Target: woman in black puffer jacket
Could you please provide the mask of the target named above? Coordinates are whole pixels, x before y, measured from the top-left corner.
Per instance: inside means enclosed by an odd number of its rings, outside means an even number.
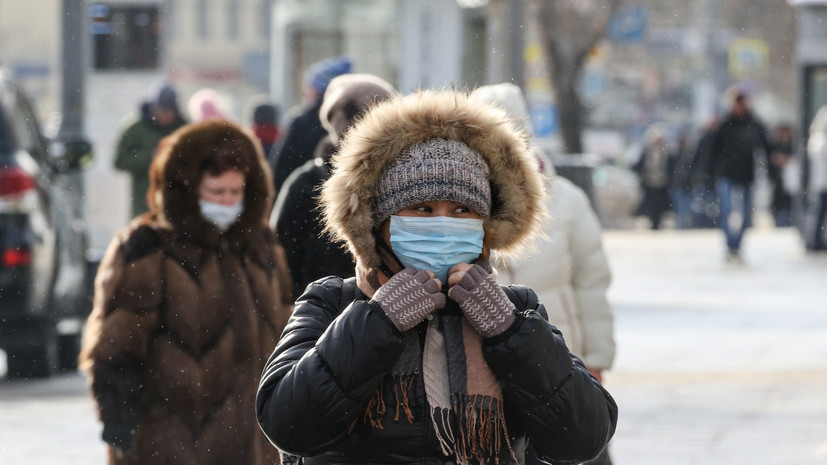
[[[557,463],[579,463],[598,455],[614,433],[618,411],[612,398],[567,348],[558,330],[545,320],[545,310],[531,290],[521,286],[498,287],[489,260],[491,251],[506,253],[520,251],[537,228],[542,214],[543,184],[530,151],[501,111],[469,99],[462,92],[425,92],[380,103],[349,131],[333,160],[334,171],[321,192],[328,232],[346,243],[357,262],[355,279],[326,278],[310,285],[296,303],[290,321],[264,371],[257,398],[258,422],[271,441],[285,454],[305,464],[374,464],[523,463],[529,441],[541,460]]]

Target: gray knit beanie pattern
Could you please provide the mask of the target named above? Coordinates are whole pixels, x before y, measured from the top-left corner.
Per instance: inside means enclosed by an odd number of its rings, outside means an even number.
[[[424,202],[445,200],[460,203],[470,207],[483,218],[489,218],[491,209],[491,189],[489,179],[489,168],[481,155],[461,142],[442,139],[431,139],[408,147],[399,154],[389,169],[382,175],[377,189],[375,213],[376,224],[381,224],[392,215],[409,206]]]

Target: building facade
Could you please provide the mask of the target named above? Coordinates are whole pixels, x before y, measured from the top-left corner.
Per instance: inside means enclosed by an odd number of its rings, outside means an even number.
[[[536,35],[538,26],[521,0],[86,0],[87,36],[70,39],[85,41],[87,58],[86,69],[85,129],[94,145],[95,159],[86,171],[91,248],[100,250],[127,220],[129,179],[112,168],[112,156],[118,132],[130,114],[165,80],[176,84],[183,108],[190,95],[202,87],[214,88],[228,99],[230,116],[246,124],[250,117],[247,104],[254,95],[266,93],[284,110],[300,102],[304,70],[313,62],[330,56],[351,55],[355,72],[373,73],[387,80],[403,92],[436,87],[472,88],[479,85],[513,80],[526,89],[538,135],[555,148],[554,103]],[[795,18],[792,5],[776,0],[692,0],[623,0],[604,40],[593,51],[584,70],[581,89],[588,109],[585,149],[612,158],[633,144],[648,124],[659,120],[677,128],[694,128],[721,109],[721,95],[728,84],[739,82],[754,90],[756,110],[771,123],[783,120],[796,121]],[[0,0],[0,62],[24,81],[45,120],[59,111],[62,0]]]
[[[100,254],[116,231],[129,220],[129,177],[112,169],[113,154],[119,131],[136,112],[141,102],[149,98],[163,82],[173,83],[179,92],[179,102],[186,113],[187,99],[197,90],[204,87],[213,88],[227,98],[229,116],[244,124],[250,121],[248,102],[256,95],[269,93],[271,1],[266,0],[85,0],[85,29],[89,34],[67,40],[83,40],[86,58],[85,70],[84,129],[93,146],[95,159],[86,169],[87,217],[92,257]],[[61,0],[0,0],[0,63],[18,77],[36,101],[42,120],[48,121],[60,112],[60,60],[62,37],[60,21],[64,6]],[[56,129],[60,120],[50,125]]]

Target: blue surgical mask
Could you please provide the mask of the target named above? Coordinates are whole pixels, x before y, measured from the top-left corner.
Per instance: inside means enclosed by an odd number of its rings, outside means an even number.
[[[481,255],[484,235],[483,220],[477,219],[442,217],[418,217],[390,216],[390,246],[404,267],[413,267],[418,270],[431,270],[442,283],[446,283],[448,271],[458,263],[472,261]]]
[[[199,199],[199,204],[202,216],[209,221],[214,224],[217,228],[223,232],[227,231],[239,218],[244,209],[243,201],[230,205],[226,205],[207,201],[203,199]]]

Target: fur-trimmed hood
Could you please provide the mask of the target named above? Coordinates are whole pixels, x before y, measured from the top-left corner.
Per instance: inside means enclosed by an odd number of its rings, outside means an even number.
[[[237,125],[225,120],[214,119],[203,122],[186,125],[161,141],[157,154],[150,168],[150,186],[147,196],[150,212],[146,219],[171,229],[177,234],[205,245],[217,244],[221,231],[201,215],[197,190],[202,178],[205,163],[215,155],[216,148],[230,144],[239,149],[232,152],[239,158],[239,165],[245,175],[244,210],[239,219],[225,234],[231,244],[243,248],[256,245],[263,238],[262,231],[266,228],[274,195],[271,176],[262,151],[253,134]]]
[[[492,196],[492,214],[485,222],[485,245],[496,253],[510,255],[518,252],[527,245],[538,228],[543,215],[544,185],[535,160],[523,136],[515,129],[503,111],[468,97],[467,93],[444,90],[440,91],[422,91],[413,95],[400,96],[378,104],[347,132],[333,161],[333,174],[324,184],[321,197],[327,230],[335,239],[345,242],[357,261],[357,266],[368,272],[380,265],[381,260],[376,248],[374,216],[376,190],[381,177],[402,150],[413,144],[435,138],[459,141],[480,153],[489,165]]]

